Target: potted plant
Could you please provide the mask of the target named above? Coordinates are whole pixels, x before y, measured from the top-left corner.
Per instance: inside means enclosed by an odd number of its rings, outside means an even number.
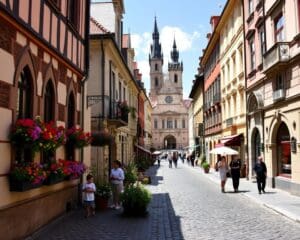
[[[75,161],[59,159],[59,163],[64,167],[62,167],[65,178],[65,180],[77,179],[78,178],[86,171],[86,167],[83,163]]]
[[[10,191],[24,191],[41,186],[43,182],[46,178],[46,173],[44,170],[42,165],[32,162],[28,162],[30,163],[20,163],[15,165],[12,169],[9,176],[10,184]]]
[[[124,180],[125,186],[132,185],[138,180],[138,175],[137,168],[135,164],[136,163],[131,162],[126,166],[125,167],[124,171],[125,173],[125,178]]]
[[[203,165],[201,165],[204,170],[205,173],[209,173],[210,166],[209,163],[207,163],[206,161],[201,164]]]
[[[61,162],[55,163],[57,162],[52,162],[54,163],[49,163],[45,168],[47,174],[47,178],[45,179],[43,183],[46,185],[50,185],[55,184],[61,182],[65,179],[64,167],[62,163]]]
[[[123,208],[123,214],[127,216],[145,216],[147,213],[147,207],[150,202],[151,198],[151,193],[141,185],[131,185],[126,187],[124,191],[121,195],[121,200]]]
[[[123,121],[128,122],[128,114],[130,111],[130,109],[127,103],[127,101],[119,101],[117,105],[118,109],[118,115]]]
[[[111,186],[107,183],[98,183],[97,185],[96,183],[96,188],[95,197],[96,209],[99,210],[103,210],[107,209],[108,205],[108,201],[109,199],[112,195],[112,191]]]

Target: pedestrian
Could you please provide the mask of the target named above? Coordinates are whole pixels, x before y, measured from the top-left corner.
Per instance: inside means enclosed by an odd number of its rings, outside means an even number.
[[[172,155],[170,151],[168,154],[168,156],[169,168],[172,168]]]
[[[228,166],[228,165],[226,161],[226,157],[224,156],[222,156],[220,161],[218,163],[218,167],[220,176],[221,184],[221,189],[222,193],[225,193],[225,186],[227,178]]]
[[[110,178],[112,186],[113,199],[113,203],[111,206],[111,208],[118,209],[120,209],[120,195],[123,190],[124,173],[123,168],[122,170],[120,161],[116,160],[113,163],[113,167],[111,170]]]
[[[239,182],[240,177],[241,161],[239,158],[235,157],[234,157],[230,163],[230,167],[231,175],[234,191],[234,192],[238,192]]]
[[[256,174],[257,185],[259,194],[261,194],[261,192],[265,193],[265,189],[267,173],[267,169],[265,163],[263,161],[262,155],[257,158],[257,161],[254,167],[254,170]]]
[[[172,158],[175,168],[177,168],[178,157],[178,153],[177,152],[173,152],[173,160]]]
[[[160,160],[161,162],[160,157],[159,155],[157,159],[158,165],[159,167],[160,165]]]
[[[93,176],[90,174],[88,174],[86,178],[87,181],[83,186],[82,190],[84,194],[84,199],[85,215],[86,218],[92,215],[95,215],[95,195],[96,187],[93,181]]]
[[[192,151],[192,155],[191,153],[190,159],[192,167],[194,167],[195,163],[195,157],[196,159],[195,152],[196,151]]]

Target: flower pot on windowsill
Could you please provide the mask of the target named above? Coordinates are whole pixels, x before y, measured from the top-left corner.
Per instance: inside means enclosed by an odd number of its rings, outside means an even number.
[[[51,185],[64,181],[64,176],[56,174],[51,174],[44,180],[43,184],[46,185]]]
[[[42,183],[38,183],[34,184],[29,181],[19,181],[15,179],[10,178],[10,191],[22,192],[30,190],[42,186]]]

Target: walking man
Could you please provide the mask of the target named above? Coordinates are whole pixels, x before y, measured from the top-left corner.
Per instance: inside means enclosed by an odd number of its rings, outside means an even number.
[[[262,191],[264,194],[265,192],[266,179],[267,173],[267,169],[265,163],[264,164],[262,156],[259,156],[256,163],[254,167],[254,171],[256,172],[257,185],[259,193],[260,195]]]

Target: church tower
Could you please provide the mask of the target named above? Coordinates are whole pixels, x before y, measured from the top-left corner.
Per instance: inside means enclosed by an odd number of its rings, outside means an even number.
[[[149,57],[150,71],[150,81],[151,83],[150,96],[153,100],[157,98],[158,91],[160,90],[163,84],[163,56],[160,42],[159,41],[159,35],[156,18],[155,16],[154,26],[154,30],[152,36],[153,42],[151,45]]]
[[[171,62],[168,63],[169,80],[174,88],[175,93],[181,95],[181,97],[183,92],[182,83],[182,77],[183,67],[183,63],[178,61],[179,59],[179,52],[177,49],[175,38],[174,39],[173,44],[173,48],[170,54],[171,56]]]

